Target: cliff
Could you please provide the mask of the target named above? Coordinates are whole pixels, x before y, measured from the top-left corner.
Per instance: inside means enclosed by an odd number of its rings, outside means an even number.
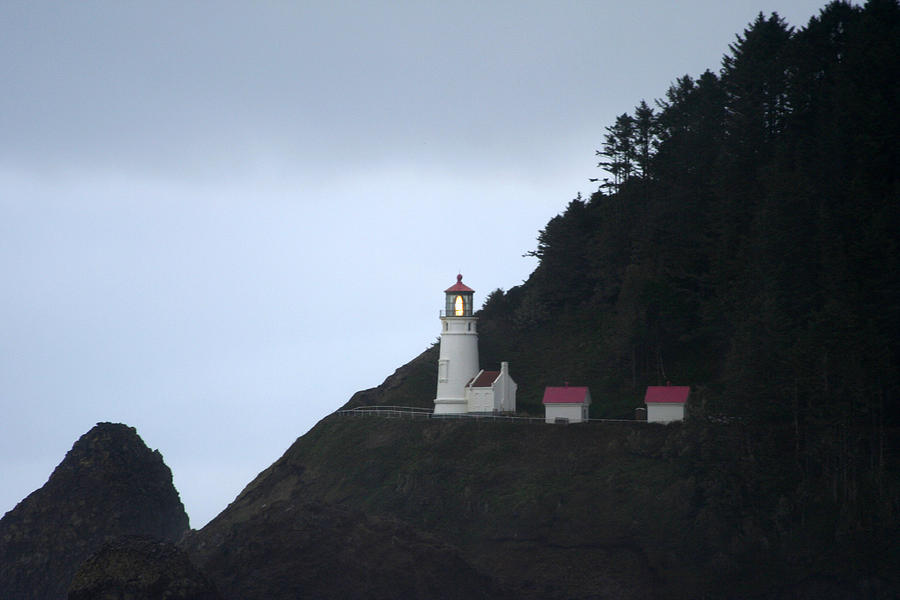
[[[226,598],[236,600],[314,598],[427,599],[501,598],[505,597],[489,578],[473,569],[463,558],[458,550],[437,537],[418,530],[402,520],[386,515],[370,514],[344,506],[316,501],[302,492],[301,486],[284,493],[274,493],[239,499],[203,529],[188,536],[183,545],[193,561],[207,573]]]
[[[80,566],[69,589],[68,600],[96,600],[101,599],[146,600],[222,600],[213,585],[190,561],[184,552],[171,543],[141,536],[122,536],[104,544],[100,549]]]
[[[746,431],[741,425],[657,425],[634,422],[560,426],[491,422],[393,419],[331,416],[295,442],[281,458],[260,474],[217,519],[187,539],[188,554],[230,598],[347,597],[445,597],[510,595],[519,598],[685,598],[708,597],[759,598],[804,597],[836,598],[868,594],[874,598],[890,598],[900,587],[891,565],[900,555],[894,534],[850,536],[836,542],[821,521],[828,518],[827,502],[811,501],[809,506],[776,474],[766,474],[742,453]]]
[[[45,485],[28,496],[0,520],[0,598],[50,600],[66,598],[66,591],[78,566],[107,540],[123,534],[141,534],[172,541],[178,540],[188,528],[188,518],[172,482],[172,474],[158,451],[150,451],[133,428],[121,424],[99,423],[77,441],[54,471]]]

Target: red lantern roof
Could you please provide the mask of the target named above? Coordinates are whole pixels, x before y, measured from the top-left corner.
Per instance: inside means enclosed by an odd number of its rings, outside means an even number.
[[[462,283],[462,275],[458,274],[456,283],[445,291],[445,293],[465,292],[474,293],[474,290]]]

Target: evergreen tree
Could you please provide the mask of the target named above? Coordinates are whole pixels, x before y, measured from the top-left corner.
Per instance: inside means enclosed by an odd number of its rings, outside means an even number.
[[[751,168],[754,161],[767,159],[773,141],[783,131],[788,111],[786,53],[792,30],[775,12],[767,19],[760,13],[752,25],[737,37],[737,41],[729,46],[730,54],[723,56],[721,76],[726,94],[726,134],[727,148],[740,168]]]
[[[623,183],[631,176],[634,169],[636,155],[635,138],[635,119],[628,114],[624,113],[616,118],[615,124],[606,128],[607,132],[604,137],[603,149],[596,151],[596,155],[606,158],[597,164],[612,175],[613,180],[603,185],[612,192],[618,191]]]
[[[637,174],[642,177],[648,177],[650,173],[650,160],[658,145],[656,116],[653,109],[643,99],[636,109],[633,120],[635,139],[634,144],[635,148],[634,152]]]

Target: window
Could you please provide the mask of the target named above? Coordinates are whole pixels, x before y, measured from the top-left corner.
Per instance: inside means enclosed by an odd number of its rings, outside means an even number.
[[[464,303],[463,296],[457,294],[455,301],[455,309],[454,307],[455,316],[464,316]]]
[[[439,378],[439,382],[446,382],[448,378],[447,379],[448,364],[448,360],[444,359],[439,361],[439,372],[438,374]]]

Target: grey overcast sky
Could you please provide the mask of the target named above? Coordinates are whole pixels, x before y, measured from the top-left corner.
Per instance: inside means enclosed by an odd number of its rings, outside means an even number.
[[[0,10],[0,514],[42,485],[76,439],[99,421],[126,422],[165,457],[195,528],[201,527],[313,424],[361,389],[374,386],[437,339],[442,295],[461,269],[479,304],[490,290],[521,284],[536,264],[522,254],[534,248],[537,231],[578,193],[590,194],[604,128],[643,99],[660,98],[677,76],[718,69],[728,46],[757,14],[775,12],[799,28],[825,4],[808,0],[277,2],[37,2],[8,0]]]

